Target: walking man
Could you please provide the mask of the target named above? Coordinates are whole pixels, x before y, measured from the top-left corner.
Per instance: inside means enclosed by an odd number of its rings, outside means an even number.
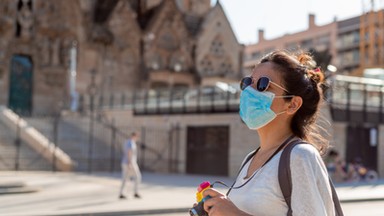
[[[134,197],[137,198],[141,198],[141,197],[138,192],[138,187],[141,182],[141,175],[137,162],[137,147],[136,142],[138,138],[138,134],[135,132],[133,132],[128,140],[124,143],[122,148],[123,154],[121,165],[122,169],[122,182],[120,190],[120,194],[119,198],[121,199],[125,199],[126,197],[124,194],[124,190],[125,184],[128,179],[133,179],[134,181]]]

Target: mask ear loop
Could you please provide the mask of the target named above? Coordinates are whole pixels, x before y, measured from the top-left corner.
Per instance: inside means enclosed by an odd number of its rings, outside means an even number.
[[[275,98],[292,98],[296,96],[293,95],[285,95],[281,96],[275,96]],[[282,111],[278,113],[276,113],[276,116],[280,115],[287,112],[287,110],[283,111]]]
[[[282,111],[278,113],[276,113],[276,116],[280,115],[287,112],[287,110],[283,111]]]

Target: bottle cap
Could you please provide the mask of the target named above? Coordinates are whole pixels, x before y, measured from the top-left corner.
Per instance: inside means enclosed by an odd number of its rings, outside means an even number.
[[[200,192],[204,189],[208,187],[210,187],[210,185],[211,185],[209,181],[204,181],[206,182],[202,182],[199,186],[197,190],[199,191],[197,192]]]

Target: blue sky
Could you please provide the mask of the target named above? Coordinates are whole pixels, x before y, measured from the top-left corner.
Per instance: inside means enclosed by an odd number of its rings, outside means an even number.
[[[370,4],[371,0],[220,0],[239,42],[246,44],[257,42],[257,35],[258,29],[264,29],[266,39],[272,39],[288,33],[293,33],[305,30],[308,25],[308,14],[312,13],[316,15],[315,21],[317,25],[322,25],[330,23],[336,18],[339,20],[343,20],[360,15],[365,10],[370,9]],[[375,0],[375,9],[383,8],[384,4],[384,0]],[[217,0],[211,0],[211,4],[215,4]]]

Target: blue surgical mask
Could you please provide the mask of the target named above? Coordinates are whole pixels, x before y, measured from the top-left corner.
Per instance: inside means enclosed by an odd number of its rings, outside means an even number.
[[[277,114],[271,110],[271,105],[275,97],[274,93],[266,91],[262,92],[256,90],[250,86],[246,87],[241,93],[240,98],[240,117],[246,124],[250,129],[258,129],[264,126],[270,122],[275,118],[276,118]]]

